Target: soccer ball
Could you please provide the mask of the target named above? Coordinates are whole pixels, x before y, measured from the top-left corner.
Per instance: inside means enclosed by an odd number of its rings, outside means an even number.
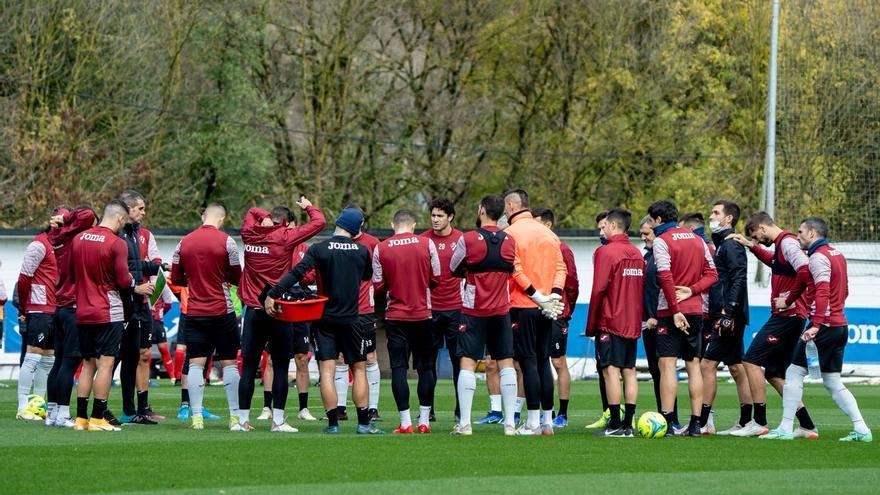
[[[44,419],[47,411],[46,401],[42,397],[38,395],[32,394],[27,397],[28,401],[28,411]]]
[[[641,437],[648,438],[661,438],[666,434],[667,428],[667,422],[661,413],[650,411],[641,415],[636,426]]]

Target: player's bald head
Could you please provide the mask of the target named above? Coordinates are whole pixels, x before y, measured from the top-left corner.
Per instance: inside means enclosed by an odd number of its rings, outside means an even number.
[[[226,208],[222,205],[218,203],[210,203],[202,214],[203,224],[209,225],[213,225],[219,228],[224,222],[226,215]]]
[[[111,200],[105,207],[103,211],[103,218],[109,218],[122,217],[127,218],[129,213],[129,209],[126,204],[119,200]]]

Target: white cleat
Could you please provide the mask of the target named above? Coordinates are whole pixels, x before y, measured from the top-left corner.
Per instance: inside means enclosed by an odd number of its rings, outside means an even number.
[[[249,422],[246,422],[243,424],[236,423],[230,427],[230,431],[239,432],[250,432],[255,431],[255,428],[251,426]]]
[[[270,408],[266,407],[264,407],[261,412],[261,413],[257,418],[257,420],[268,420],[272,418],[272,412]]]
[[[455,424],[450,434],[458,436],[470,436],[474,433],[472,431],[472,427],[469,423],[467,426],[462,426],[459,424]]]
[[[42,418],[25,409],[25,410],[18,411],[17,416],[16,414],[16,419],[32,421],[42,421]]]
[[[700,431],[702,435],[712,435],[717,434],[717,432],[714,426],[715,425],[708,424],[705,426],[700,428]]]
[[[767,434],[769,430],[766,426],[762,426],[756,423],[752,420],[743,427],[736,431],[731,433],[730,436],[741,437],[755,437]]]
[[[740,423],[736,423],[730,428],[726,430],[718,431],[715,433],[720,436],[730,436],[744,427],[739,424]]]
[[[274,420],[270,432],[289,433],[298,433],[299,431],[297,428],[293,427],[285,422],[279,425],[274,423]]]
[[[540,428],[536,429],[533,429],[524,424],[514,432],[518,436],[537,436],[542,434]]]
[[[507,436],[515,436],[517,435],[515,426],[510,424],[505,424],[504,427],[504,435]]]
[[[804,428],[799,426],[798,428],[794,430],[793,434],[794,438],[816,439],[820,438],[819,437],[818,427],[812,430]]]
[[[298,415],[298,419],[305,421],[317,421],[317,417],[316,419],[310,412],[308,408],[305,408],[300,410]]]
[[[68,428],[72,428],[75,424],[74,420],[68,416],[67,418],[57,417],[53,423],[53,426],[58,427]]]

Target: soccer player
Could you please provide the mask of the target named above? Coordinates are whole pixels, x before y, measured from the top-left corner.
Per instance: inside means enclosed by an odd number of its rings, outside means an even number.
[[[527,406],[527,420],[516,432],[521,435],[553,435],[554,384],[549,356],[552,330],[552,320],[558,317],[564,306],[562,302],[566,271],[558,237],[550,230],[533,217],[529,208],[529,196],[523,189],[515,189],[504,194],[505,210],[510,226],[504,231],[516,241],[517,251],[513,281],[510,285],[511,299],[511,316],[513,328],[515,358],[522,370]],[[541,409],[545,413],[542,422]]]
[[[604,376],[600,371],[598,374],[598,381],[601,403],[601,410],[603,411],[599,418],[594,422],[585,426],[586,429],[603,429],[608,426],[610,418],[610,412],[608,405]],[[604,228],[606,224],[607,210],[599,212],[595,217],[600,244],[602,247],[608,243]],[[598,364],[598,353],[594,356]]]
[[[375,307],[374,288],[372,280],[361,281],[358,298],[358,320],[357,324],[360,334],[364,337],[366,359],[365,370],[368,387],[368,410],[370,421],[381,421],[382,419],[379,413],[380,383],[381,376],[376,351],[377,335],[376,337],[377,324],[375,316]],[[371,263],[375,248],[380,240],[366,232],[361,228],[360,232],[354,237],[356,243],[365,247],[369,252]],[[352,203],[345,208],[355,208],[363,214],[362,210]],[[348,378],[346,374],[342,383],[345,384],[347,393]]]
[[[309,367],[311,344],[311,324],[307,322],[292,323],[293,333],[293,352],[296,369],[295,378],[298,394],[298,419],[306,421],[314,421],[318,420],[310,412],[308,408],[308,391],[310,383]],[[303,260],[308,249],[309,244],[303,243],[294,248],[291,261],[291,269]],[[315,283],[315,271],[311,269],[300,282],[300,286],[307,286]],[[265,387],[268,378],[274,377],[274,369],[271,362],[271,357],[267,357],[270,362],[266,367],[273,375],[269,377],[263,375]],[[290,215],[291,223],[295,222],[295,218]]]
[[[722,361],[727,365],[736,384],[740,405],[740,419],[733,427],[721,433],[728,434],[746,426],[751,419],[753,404],[748,380],[742,364],[744,330],[748,323],[747,270],[747,258],[744,246],[726,237],[734,232],[740,216],[740,208],[735,202],[720,200],[713,205],[710,217],[711,236],[716,249],[714,260],[719,280],[710,290],[709,306],[710,324],[704,331],[701,371],[703,382],[703,403],[701,413],[702,433],[712,434],[716,432],[712,411],[717,391],[717,366]]]
[[[385,320],[389,357],[392,374],[392,392],[399,412],[400,424],[393,432],[403,434],[413,433],[409,402],[410,394],[406,376],[411,355],[413,367],[418,373],[419,417],[417,431],[421,433],[431,433],[429,419],[436,381],[435,374],[436,355],[431,332],[431,312],[432,306],[430,293],[441,273],[439,257],[433,241],[415,235],[416,217],[411,210],[401,209],[394,214],[392,225],[395,234],[375,247],[372,260],[373,280],[377,291],[386,291],[388,300]]]
[[[517,389],[517,375],[513,365],[513,334],[510,316],[509,283],[516,257],[516,245],[514,239],[498,228],[497,223],[504,210],[504,199],[490,194],[481,200],[478,210],[478,228],[463,235],[456,244],[449,266],[451,272],[456,276],[465,278],[457,351],[460,358],[461,369],[457,386],[461,409],[460,419],[452,431],[452,435],[472,435],[471,415],[476,383],[475,371],[478,360],[482,358],[487,348],[500,370],[499,374],[504,413],[504,433],[509,436],[516,434],[514,419]]]
[[[449,268],[450,261],[462,232],[452,227],[452,222],[455,217],[455,204],[447,198],[435,198],[429,205],[431,213],[431,229],[426,230],[421,236],[432,241],[436,248],[440,263],[440,274],[436,286],[431,289],[431,330],[436,353],[445,345],[452,365],[452,374],[456,403],[454,413],[455,418],[460,417],[460,407],[457,390],[458,376],[460,367],[456,347],[456,343],[461,315],[461,302],[462,279],[453,276]],[[433,395],[431,401],[433,411]]]
[[[673,202],[666,200],[654,202],[647,210],[655,226],[654,254],[661,290],[658,299],[658,313],[657,348],[661,373],[661,392],[662,412],[669,425],[677,423],[673,409],[677,388],[676,359],[684,359],[688,376],[691,407],[691,418],[684,435],[700,437],[700,416],[702,401],[702,384],[699,358],[701,331],[703,320],[703,302],[701,294],[709,289],[718,279],[713,260],[706,242],[689,230],[678,226],[678,210]],[[675,435],[674,431],[669,428],[667,435]]]
[[[93,431],[119,431],[104,418],[112,377],[114,360],[120,346],[123,329],[124,311],[120,291],[133,288],[139,294],[148,294],[153,288],[149,282],[138,285],[128,270],[128,249],[125,242],[116,235],[129,221],[128,207],[122,201],[114,200],[105,207],[101,222],[98,226],[80,233],[73,241],[73,276],[75,285],[76,321],[83,363],[77,386],[77,414],[74,429]],[[89,397],[94,390],[94,401],[91,416],[87,413]]]
[[[17,419],[32,420],[41,420],[41,418],[28,411],[28,397],[32,387],[35,394],[46,397],[47,379],[55,360],[54,351],[54,314],[56,310],[56,282],[58,278],[58,267],[53,245],[50,241],[48,233],[51,227],[34,237],[25,250],[17,285],[20,325],[27,328],[26,354],[20,369],[18,385],[18,406]]]
[[[809,341],[813,341],[818,350],[818,361],[824,386],[840,409],[849,417],[853,424],[853,431],[839,440],[847,442],[872,442],[872,434],[862,416],[855,398],[842,382],[841,374],[844,352],[849,336],[849,331],[844,311],[845,301],[848,296],[847,264],[844,255],[829,243],[827,222],[818,217],[808,217],[801,222],[798,231],[798,240],[802,248],[808,252],[810,278],[801,282],[784,300],[776,302],[776,307],[790,307],[799,297],[804,288],[803,283],[809,283],[808,293],[812,295],[810,323],[797,343],[791,365],[787,369],[783,395],[783,414],[780,426],[760,438],[793,440],[793,422],[803,394],[803,382],[808,372],[806,346]]]
[[[73,271],[72,242],[76,235],[96,225],[98,221],[93,210],[87,206],[81,206],[69,211],[59,212],[49,220],[53,228],[49,232],[49,239],[53,246],[58,268],[58,276],[56,284],[56,306],[54,336],[55,362],[48,376],[47,399],[50,405],[57,402],[57,407],[50,407],[47,411],[46,424],[64,427],[73,427],[74,422],[70,414],[70,403],[75,373],[82,362],[76,321],[75,294]]]
[[[609,425],[602,431],[605,437],[633,437],[632,428],[638,391],[638,385],[635,369],[638,338],[641,332],[645,263],[641,253],[630,241],[626,233],[631,223],[631,212],[621,208],[614,208],[607,213],[605,231],[608,243],[595,251],[593,284],[586,328],[587,335],[596,338],[598,366],[605,378],[610,414]],[[624,416],[621,422],[621,393],[619,384],[623,375],[625,405]]]
[[[223,370],[222,377],[230,413],[229,426],[232,431],[242,430],[238,420],[238,389],[240,377],[236,362],[239,340],[236,316],[230,294],[230,286],[239,284],[241,273],[241,263],[238,248],[234,239],[220,230],[226,218],[226,210],[221,204],[211,203],[202,214],[203,225],[184,237],[178,244],[173,254],[171,276],[173,284],[188,287],[188,296],[186,326],[186,339],[189,362],[187,382],[192,412],[192,428],[199,430],[204,428],[202,409],[205,382],[204,368],[207,361],[216,351]]]
[[[801,297],[789,305],[779,309],[776,304],[776,300],[787,298],[799,283],[802,287],[809,279],[809,259],[801,249],[796,236],[778,227],[766,212],[758,212],[751,215],[745,226],[745,236],[731,233],[729,237],[747,248],[762,262],[771,268],[771,316],[754,337],[742,360],[748,380],[753,403],[753,419],[744,427],[730,432],[731,436],[750,437],[768,434],[766,407],[766,380],[782,396],[786,372],[803,329],[808,311],[805,297]],[[794,437],[818,439],[818,431],[806,408],[802,404],[796,413],[800,426],[794,432]],[[775,252],[770,252],[760,246],[775,246]]]
[[[267,315],[259,299],[264,287],[274,285],[291,267],[292,256],[296,247],[319,233],[326,224],[324,214],[306,198],[302,196],[296,204],[309,215],[310,221],[301,227],[289,224],[292,212],[285,206],[276,206],[271,213],[258,208],[251,208],[246,214],[241,232],[244,249],[244,264],[239,295],[246,308],[242,330],[242,375],[238,387],[240,431],[253,431],[250,421],[250,407],[254,391],[254,382],[263,352],[266,347],[272,359],[272,400],[273,406],[271,431],[292,433],[299,431],[286,423],[284,415],[288,392],[287,376],[294,345],[294,330],[292,324],[278,320]]]
[[[351,239],[359,233],[364,221],[363,215],[358,209],[348,208],[342,210],[335,223],[334,235],[329,239],[310,246],[303,260],[292,269],[269,291],[265,301],[265,309],[271,316],[276,313],[275,300],[304,277],[309,270],[316,268],[319,292],[327,298],[321,319],[313,323],[315,354],[320,366],[320,387],[328,424],[323,432],[330,434],[339,434],[336,391],[333,380],[338,356],[341,352],[352,370],[353,378],[353,397],[357,410],[358,425],[356,432],[360,434],[381,434],[385,433],[370,422],[368,410],[368,389],[365,370],[364,340],[357,325],[358,317],[358,295],[361,282],[372,277],[372,266],[368,249],[356,243]]]
[[[647,214],[640,222],[639,226],[641,239],[645,244],[645,253],[643,257],[646,266],[645,271],[643,301],[643,328],[642,337],[655,397],[657,411],[662,412],[660,388],[660,371],[656,343],[658,319],[657,310],[660,289],[657,274],[657,267],[654,259],[653,248],[655,237],[653,230],[653,220]],[[673,417],[677,417],[677,398],[673,408]],[[669,425],[676,429],[678,425]]]
[[[565,242],[559,242],[567,272],[565,281],[563,302],[564,306],[562,314],[552,322],[551,349],[550,355],[552,366],[556,369],[559,398],[559,409],[554,419],[554,427],[559,429],[568,425],[567,417],[570,393],[571,378],[566,358],[569,323],[576,304],[579,293],[579,284],[573,252]],[[554,212],[548,208],[538,208],[532,212],[533,216],[541,221],[547,228],[552,230],[555,219]]]
[[[139,294],[124,290],[122,296],[126,301],[126,319],[119,356],[120,360],[120,378],[123,403],[123,415],[119,418],[119,422],[146,425],[154,425],[158,423],[149,417],[148,385],[152,324],[152,313],[147,300],[148,294]],[[129,207],[129,222],[117,234],[126,242],[128,249],[128,261],[129,271],[138,283],[147,282],[163,268],[158,256],[158,250],[151,233],[141,228],[140,223],[145,216],[145,198],[139,193],[132,190],[125,190],[118,198]],[[152,254],[158,259],[148,261],[148,254]],[[137,408],[135,408],[135,389],[137,389]],[[152,242],[152,253],[149,253],[149,242]]]

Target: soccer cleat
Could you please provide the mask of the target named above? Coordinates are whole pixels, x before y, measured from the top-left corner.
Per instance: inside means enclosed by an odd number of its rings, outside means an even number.
[[[533,429],[524,424],[518,428],[515,432],[517,436],[534,436],[541,435],[541,432],[540,428],[536,429]]]
[[[731,432],[730,436],[739,437],[751,437],[760,436],[768,434],[770,430],[766,427],[758,424],[752,420],[743,427],[735,432]]]
[[[235,424],[230,426],[230,431],[241,432],[250,432],[255,431],[255,428],[251,426],[249,422],[245,422],[244,424],[239,424],[237,421]]]
[[[166,419],[166,417],[162,415],[160,415],[154,412],[151,407],[147,407],[145,411],[144,416],[152,420],[162,420]]]
[[[109,409],[104,412],[103,419],[107,421],[110,425],[115,426],[121,426],[122,423],[118,420],[112,412]]]
[[[817,439],[819,438],[818,428],[811,429],[807,429],[799,426],[799,427],[795,429],[793,434],[794,438]]]
[[[306,421],[317,421],[317,418],[314,417],[307,408],[301,409],[297,417],[301,420]]]
[[[90,431],[94,431],[91,427],[95,428],[99,431],[121,431],[121,429],[109,423],[109,421],[103,418],[89,418]]]
[[[323,433],[326,434],[339,434],[340,432],[339,426],[335,426],[328,426],[323,429]]]
[[[268,420],[272,418],[272,413],[271,409],[267,407],[263,407],[261,413],[257,418],[257,420]]]
[[[222,419],[221,417],[212,413],[205,408],[203,406],[202,411],[202,417],[205,419],[209,420],[214,421]]]
[[[706,426],[700,428],[700,431],[701,435],[713,435],[717,433],[715,426],[711,424],[707,424]]]
[[[601,436],[613,438],[625,438],[626,436],[624,427],[617,428],[605,427],[601,432]]]
[[[505,424],[504,427],[504,435],[507,436],[515,436],[516,434],[516,427],[512,425]]]
[[[795,438],[791,432],[786,432],[779,429],[773,429],[759,436],[759,439],[764,440],[792,440]]]
[[[370,421],[373,422],[380,422],[383,420],[382,419],[377,408],[371,408],[368,412]]]
[[[466,426],[462,426],[461,424],[455,424],[452,431],[450,433],[451,435],[462,436],[470,436],[473,434],[472,427],[470,424]]]
[[[873,441],[872,433],[869,431],[865,434],[853,431],[846,436],[839,439],[839,441],[846,442],[858,442],[869,443]]]
[[[684,436],[687,430],[687,426],[682,426],[679,424],[674,424],[672,430],[674,435],[677,436]]]
[[[624,437],[629,438],[633,438],[634,436],[633,432],[633,428],[629,427],[625,427],[624,430]]]
[[[701,427],[700,427],[698,422],[690,424],[682,435],[682,436],[693,437],[701,437],[702,435]]]
[[[400,424],[398,427],[393,430],[393,433],[400,434],[412,434],[413,432],[413,427],[414,426],[410,425],[406,427],[402,427]]]
[[[40,417],[25,409],[25,410],[18,411],[17,416],[16,414],[16,419],[34,421],[40,421],[41,419]]]
[[[55,420],[54,413],[47,413],[44,419],[44,425],[48,427],[54,426]]]
[[[436,418],[435,412],[432,405],[432,407],[429,414],[429,422],[436,422],[437,419]]]
[[[178,411],[177,419],[183,421],[189,419],[191,416],[191,409],[188,403],[182,403]]]
[[[236,415],[230,415],[229,420],[229,426],[231,430],[235,425],[239,425],[239,417]]]
[[[501,411],[489,411],[485,417],[475,421],[475,424],[497,424],[503,422],[503,415]]]
[[[75,421],[73,428],[76,431],[98,431],[96,428],[92,427],[87,419],[78,417]]]
[[[602,429],[607,428],[610,420],[610,410],[606,409],[600,417],[599,419],[585,427],[587,429]]]
[[[204,429],[204,421],[203,417],[199,416],[192,416],[192,424],[191,428],[195,430],[200,430]]]
[[[429,425],[426,425],[420,424],[417,429],[418,433],[423,434],[428,434],[432,433]]]
[[[75,426],[75,422],[69,417],[63,418],[58,416],[53,423],[53,426],[67,428],[71,428]]]
[[[371,423],[365,425],[359,424],[356,429],[356,434],[363,435],[384,435],[385,432],[377,427]]]
[[[738,423],[735,423],[732,427],[726,430],[718,431],[715,434],[719,436],[730,436],[735,432],[740,430],[744,427]]]
[[[544,436],[550,436],[554,435],[553,425],[551,424],[543,424],[541,427],[541,435]]]
[[[554,418],[553,423],[553,427],[556,428],[563,428],[567,426],[568,425],[567,416],[565,415],[558,415]]]
[[[274,420],[270,430],[271,432],[288,433],[296,433],[300,431],[297,428],[293,427],[285,422],[279,425],[274,423]]]
[[[122,420],[123,424],[148,425],[157,425],[158,423],[143,415],[137,414],[133,416],[123,416]]]

